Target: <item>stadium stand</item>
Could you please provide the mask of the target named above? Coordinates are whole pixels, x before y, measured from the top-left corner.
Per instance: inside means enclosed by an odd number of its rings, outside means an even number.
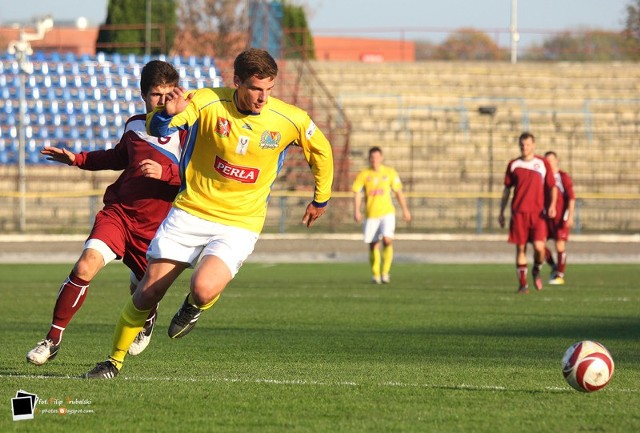
[[[139,76],[141,68],[151,57],[100,53],[96,57],[84,56],[77,57],[72,53],[35,53],[32,59],[34,73],[25,75],[25,96],[26,106],[25,117],[28,163],[44,163],[38,152],[46,140],[57,145],[67,145],[75,150],[91,150],[109,148],[121,136],[123,124],[128,117],[140,110]],[[0,105],[0,133],[4,146],[0,146],[0,160],[4,163],[17,163],[17,148],[19,116],[21,70],[16,59],[5,53],[0,58]],[[222,85],[222,79],[212,60],[207,58],[174,56],[162,58],[175,64],[180,74],[182,85],[187,88]]]
[[[387,162],[401,172],[414,214],[413,230],[492,230],[507,161],[518,154],[516,138],[525,129],[537,135],[539,153],[552,148],[559,153],[563,167],[573,175],[579,200],[582,230],[639,231],[640,227],[636,212],[640,190],[640,148],[636,145],[640,124],[640,66],[635,64],[587,63],[521,63],[436,62],[408,63],[311,62],[309,67],[316,79],[309,82],[296,60],[281,63],[282,77],[274,95],[304,107],[336,146],[337,175],[343,177],[337,189],[347,192],[353,175],[366,165],[366,150],[376,144],[384,149]],[[113,174],[75,172],[43,162],[38,152],[44,144],[65,145],[75,151],[111,148],[119,137],[126,119],[141,108],[138,85],[141,68],[151,57],[99,53],[96,57],[37,53],[33,55],[34,73],[27,76],[25,129],[28,166],[32,168],[30,190],[50,194],[50,198],[33,198],[40,205],[29,209],[30,226],[35,228],[38,220],[48,221],[53,216],[67,219],[66,227],[89,224],[104,187],[114,179]],[[6,191],[15,191],[15,166],[18,157],[20,69],[15,59],[5,54],[0,56],[0,176],[6,180]],[[221,85],[228,68],[219,68],[212,58],[188,57],[160,57],[176,65],[185,88]],[[297,171],[295,161],[286,165],[283,174],[287,182],[277,182],[276,189],[287,192],[301,191],[309,184],[307,167]],[[269,208],[267,229],[279,230],[296,216],[285,208],[304,198],[290,197]],[[86,204],[72,197],[56,198],[61,189],[47,180],[52,178],[72,185],[71,192],[96,191]],[[327,219],[335,230],[358,230],[351,224],[346,199],[333,217]],[[13,230],[15,216],[0,212],[0,229]],[[318,100],[321,87],[342,111]],[[492,117],[478,112],[480,106],[494,106],[498,109]],[[293,97],[280,91],[289,83],[299,91]],[[338,130],[348,122],[348,136],[343,139]]]

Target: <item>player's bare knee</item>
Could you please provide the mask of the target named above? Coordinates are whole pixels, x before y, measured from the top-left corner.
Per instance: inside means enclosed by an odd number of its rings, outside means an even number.
[[[79,260],[74,265],[73,271],[76,276],[84,280],[89,281],[104,267],[104,260],[101,254],[95,251],[87,252],[90,250],[85,250]]]
[[[197,305],[205,305],[209,303],[215,299],[224,289],[224,285],[219,284],[217,281],[213,283],[205,284],[194,284],[192,287],[191,294],[194,301]]]

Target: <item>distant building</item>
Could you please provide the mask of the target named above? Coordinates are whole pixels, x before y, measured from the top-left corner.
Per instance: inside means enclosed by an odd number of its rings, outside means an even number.
[[[374,39],[343,37],[323,37],[314,37],[314,43],[316,59],[320,61],[400,62],[415,62],[415,42],[408,40]],[[51,52],[69,52],[79,55],[85,54],[92,56],[96,54],[95,46],[98,35],[99,27],[95,26],[79,26],[75,23],[56,23],[55,27],[45,35],[44,40],[34,41],[30,44],[34,51]],[[6,48],[10,41],[19,39],[19,28],[3,27],[0,31],[0,43]],[[26,28],[27,33],[34,30]]]
[[[314,37],[314,45],[317,60],[336,61],[388,62],[415,62],[415,45],[414,41],[404,40],[380,39],[352,38],[344,37]]]

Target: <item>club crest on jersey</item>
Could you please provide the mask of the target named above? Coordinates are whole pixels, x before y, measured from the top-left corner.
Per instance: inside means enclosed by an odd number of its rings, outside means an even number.
[[[231,124],[229,123],[228,119],[222,117],[218,117],[217,120],[216,124],[215,133],[219,136],[223,138],[225,138],[229,137],[231,128]]]
[[[264,131],[261,136],[260,140],[259,147],[263,149],[274,149],[278,147],[281,139],[281,135],[279,132],[269,131]]]
[[[255,168],[239,166],[231,164],[218,156],[216,156],[214,164],[214,170],[224,177],[243,183],[256,183],[260,170]]]

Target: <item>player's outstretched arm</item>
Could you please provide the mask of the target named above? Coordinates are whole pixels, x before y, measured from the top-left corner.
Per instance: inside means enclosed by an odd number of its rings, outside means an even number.
[[[302,221],[307,227],[311,227],[314,221],[324,214],[326,209],[326,205],[321,207],[317,207],[312,201],[307,207],[304,215]]]
[[[39,152],[46,157],[46,160],[54,161],[68,165],[72,165],[75,160],[75,154],[63,148],[59,148],[46,146]]]

